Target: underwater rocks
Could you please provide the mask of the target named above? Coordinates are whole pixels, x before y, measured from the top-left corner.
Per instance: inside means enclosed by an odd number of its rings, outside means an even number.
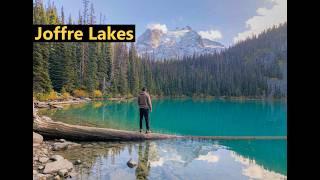
[[[77,165],[81,164],[82,163],[80,159],[79,159],[77,160],[76,160],[74,164]]]
[[[77,143],[70,142],[63,139],[61,139],[54,141],[43,141],[43,137],[40,134],[34,133],[34,142],[33,151],[33,179],[38,180],[67,179],[76,175],[77,174],[75,170],[72,162],[64,158],[63,156],[55,154],[54,153],[53,149],[58,147],[64,147],[66,149],[77,147],[81,147],[81,145]],[[82,163],[79,159],[78,163]]]
[[[64,142],[57,142],[53,144],[53,150],[56,151],[70,149],[80,147],[82,146],[80,144],[66,141]]]
[[[127,166],[131,168],[135,167],[137,164],[136,162],[131,159],[127,162]]]

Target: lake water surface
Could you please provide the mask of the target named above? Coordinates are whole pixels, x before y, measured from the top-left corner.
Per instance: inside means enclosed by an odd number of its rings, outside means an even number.
[[[257,101],[252,100],[247,101],[207,100],[180,99],[162,99],[153,101],[153,112],[150,113],[150,119],[151,131],[156,132],[186,135],[213,135],[221,136],[225,135],[266,136],[285,136],[287,132],[286,125],[286,104],[280,101],[273,102]],[[88,125],[92,126],[107,127],[118,129],[139,130],[139,114],[137,106],[137,102],[134,100],[127,102],[120,102],[100,101],[86,104],[72,105],[66,107],[62,110],[53,110],[43,113],[50,116],[55,120],[73,124]]]
[[[84,148],[59,152],[68,159],[72,160],[81,159],[84,163],[75,167],[79,173],[74,179],[181,179],[280,179],[286,179],[287,165],[287,140],[231,140],[225,141],[203,140],[160,140],[158,141],[128,142],[103,142],[89,143],[94,145],[86,148],[84,141]],[[262,101],[245,101],[174,99],[153,100],[153,111],[151,115],[151,127],[154,132],[158,132],[185,135],[210,135],[222,136],[226,135],[249,136],[286,136],[287,132],[286,126],[287,120],[286,104],[279,101],[266,102]],[[41,113],[49,116],[56,120],[72,124],[76,124],[132,130],[138,130],[138,112],[136,101],[122,102],[99,101],[86,104],[73,105],[67,106],[62,110],[55,110],[41,111]],[[139,165],[131,169],[125,164],[131,157]]]

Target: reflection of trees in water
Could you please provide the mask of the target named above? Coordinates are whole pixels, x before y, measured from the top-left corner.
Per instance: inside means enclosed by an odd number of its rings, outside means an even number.
[[[149,153],[150,144],[147,140],[144,147],[143,148],[142,143],[139,144],[138,151],[138,162],[137,167],[135,172],[136,176],[136,179],[141,180],[147,179],[150,170]],[[144,148],[144,150],[142,149]]]

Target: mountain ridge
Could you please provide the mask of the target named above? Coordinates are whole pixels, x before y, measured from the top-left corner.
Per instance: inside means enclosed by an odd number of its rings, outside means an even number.
[[[176,28],[175,30],[171,30],[165,31],[160,29],[154,28],[147,28],[145,32],[140,36],[139,36],[136,44],[138,55],[148,55],[152,57],[157,60],[162,59],[179,59],[185,56],[191,56],[195,54],[199,55],[202,54],[212,54],[218,52],[226,48],[225,46],[219,42],[214,41],[207,39],[201,37],[198,32],[194,31],[189,25],[183,28]]]

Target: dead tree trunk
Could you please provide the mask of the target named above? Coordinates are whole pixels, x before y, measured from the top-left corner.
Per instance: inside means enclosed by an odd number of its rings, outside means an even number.
[[[132,131],[118,130],[106,128],[102,128],[83,126],[66,124],[66,123],[45,120],[39,117],[34,119],[34,126],[33,128],[35,132],[37,132],[45,137],[50,138],[62,138],[70,140],[81,141],[108,141],[117,140],[121,141],[144,140],[148,140],[164,139],[177,138],[180,136],[160,134],[156,133],[146,134]]]
[[[62,138],[64,139],[78,141],[123,141],[146,140],[173,139],[196,139],[219,140],[285,140],[288,138],[285,136],[183,136],[163,134],[156,133],[146,134],[132,131],[109,129],[111,128],[103,128],[83,126],[66,124],[67,123],[53,121],[49,118],[41,117],[38,116],[34,118],[34,131],[42,135],[47,138],[51,138],[58,139]]]

